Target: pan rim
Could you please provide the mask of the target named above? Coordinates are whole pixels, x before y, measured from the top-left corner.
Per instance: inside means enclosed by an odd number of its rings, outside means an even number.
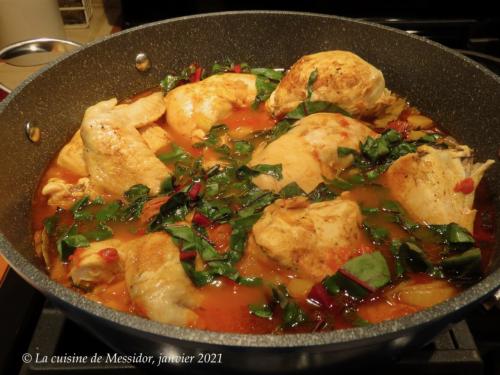
[[[297,348],[352,343],[357,341],[374,340],[381,340],[391,336],[397,336],[419,325],[429,325],[441,318],[485,298],[500,287],[500,269],[495,270],[479,282],[451,299],[430,308],[399,319],[384,322],[365,327],[352,328],[328,332],[278,335],[266,334],[262,335],[248,334],[222,333],[168,325],[111,309],[90,300],[50,279],[47,275],[24,258],[0,233],[0,252],[7,260],[13,269],[26,281],[46,295],[64,305],[74,308],[96,319],[103,319],[108,323],[113,323],[124,329],[134,330],[135,334],[206,344],[229,347],[266,348]],[[274,15],[316,17],[326,19],[333,19],[380,29],[415,39],[451,54],[477,69],[500,85],[500,78],[485,67],[449,48],[427,39],[385,26],[339,16],[303,12],[281,11],[232,11],[210,13],[174,18],[141,25],[100,39],[53,61],[29,77],[15,89],[0,105],[0,115],[14,98],[28,85],[39,76],[60,62],[87,48],[122,35],[146,28],[193,19],[237,15]]]

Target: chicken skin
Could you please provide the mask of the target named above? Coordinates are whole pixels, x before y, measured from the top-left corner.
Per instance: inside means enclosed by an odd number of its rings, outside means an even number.
[[[75,174],[81,177],[86,177],[89,173],[84,158],[84,146],[79,129],[73,136],[71,140],[64,146],[60,152],[57,157],[57,164],[61,166]]]
[[[251,166],[259,164],[282,164],[283,179],[278,180],[271,176],[262,174],[254,178],[253,182],[261,188],[277,192],[287,184],[295,182],[307,193],[313,190],[319,183],[323,182],[323,176],[329,179],[334,178],[338,172],[352,163],[352,156],[339,158],[337,151],[339,146],[352,148],[359,151],[359,143],[364,141],[369,136],[376,138],[377,134],[364,124],[351,118],[335,113],[318,113],[306,117],[297,122],[295,127],[275,141],[256,149],[249,164]]]
[[[194,143],[202,139],[212,126],[217,124],[231,113],[233,108],[249,107],[254,101],[256,96],[256,80],[254,75],[250,74],[224,73],[215,75],[198,82],[180,86],[169,92],[165,98],[168,126],[176,133],[188,139],[192,139]]]
[[[267,109],[275,116],[281,116],[291,111],[307,98],[308,82],[312,72],[317,71],[317,78],[312,87],[312,94],[310,99],[314,101],[325,101],[333,103],[356,116],[371,115],[393,100],[389,91],[385,89],[385,82],[382,72],[358,56],[350,52],[337,50],[335,51],[327,51],[304,56],[293,65],[266,103]]]
[[[169,175],[169,170],[155,155],[141,136],[137,128],[150,124],[164,113],[165,109],[162,93],[156,93],[140,99],[130,104],[116,105],[116,99],[101,102],[87,109],[81,127],[81,135],[84,146],[84,157],[90,176],[91,189],[98,194],[106,194],[119,197],[131,186],[137,184],[144,184],[150,188],[152,194],[158,194],[161,182]]]
[[[97,242],[92,242],[88,247],[80,248],[72,255],[70,263],[70,277],[75,285],[83,287],[95,285],[99,283],[107,283],[112,281],[114,277],[123,271],[124,265],[125,254],[123,250],[124,242],[114,238]],[[116,256],[107,258],[103,253],[106,249],[115,252]]]
[[[125,277],[128,290],[132,301],[141,307],[146,313],[148,318],[165,323],[182,326],[191,325],[197,318],[197,314],[193,311],[201,304],[201,298],[199,292],[194,286],[184,271],[179,259],[179,250],[166,233],[156,232],[127,243],[126,249],[127,257],[125,267]]]
[[[472,232],[476,211],[472,208],[474,200],[474,191],[465,193],[456,189],[457,184],[467,178],[471,178],[476,188],[485,172],[495,161],[489,160],[484,163],[472,163],[472,151],[466,146],[460,146],[455,149],[438,149],[425,145],[419,147],[416,153],[407,154],[394,162],[385,174],[385,182],[389,188],[394,199],[400,202],[411,217],[420,222],[424,222],[428,224],[448,224],[453,222],[458,224]]]
[[[257,244],[257,249],[282,266],[297,272],[300,277],[314,281],[321,281],[325,276],[335,273],[340,266],[356,254],[356,249],[362,239],[362,232],[360,228],[362,217],[359,207],[354,201],[339,198],[334,200],[315,203],[311,203],[304,197],[298,197],[290,199],[278,200],[266,208],[262,217],[254,224],[251,234],[253,243]]]

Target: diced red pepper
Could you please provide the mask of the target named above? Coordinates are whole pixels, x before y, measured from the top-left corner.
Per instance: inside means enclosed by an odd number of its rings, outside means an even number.
[[[103,258],[106,263],[113,263],[119,260],[119,255],[117,249],[113,248],[103,248],[105,249],[101,249],[98,253]]]
[[[308,295],[308,299],[309,299],[317,303],[322,307],[329,308],[329,309],[335,306],[335,302],[333,298],[326,289],[321,283],[316,283],[311,289]]]
[[[202,187],[202,184],[199,182],[195,182],[189,190],[188,193],[188,197],[192,200],[193,200],[197,199]]]
[[[203,227],[207,227],[211,225],[213,223],[207,217],[202,214],[198,212],[195,212],[192,219],[192,222],[198,225]]]
[[[241,65],[239,64],[235,64],[233,67],[233,72],[236,73],[241,73]]]
[[[197,254],[195,250],[190,250],[186,251],[181,251],[180,254],[180,260],[182,261],[186,261],[191,260],[195,258]]]
[[[407,138],[410,129],[410,125],[408,122],[399,120],[395,120],[388,123],[387,127],[395,130],[399,133],[400,133],[403,138]]]
[[[201,79],[203,71],[203,68],[197,66],[194,72],[190,77],[190,82],[199,82]]]
[[[456,192],[460,192],[464,194],[469,194],[473,192],[475,187],[474,180],[469,177],[459,182],[455,185],[454,190]]]

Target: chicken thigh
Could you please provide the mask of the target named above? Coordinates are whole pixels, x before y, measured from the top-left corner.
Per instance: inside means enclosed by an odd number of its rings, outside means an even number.
[[[339,267],[356,254],[357,248],[361,244],[362,232],[360,228],[362,217],[359,207],[354,201],[340,198],[330,201],[312,203],[304,197],[297,197],[292,199],[278,200],[266,208],[262,217],[254,224],[251,234],[253,243],[257,245],[256,251],[260,251],[281,265],[298,273],[300,277],[315,281],[321,281],[325,276],[335,273]]]
[[[359,151],[359,143],[364,141],[369,136],[377,138],[377,134],[364,124],[351,118],[335,113],[318,113],[306,117],[297,122],[295,127],[275,141],[256,149],[249,164],[251,166],[259,164],[282,164],[283,179],[278,180],[269,175],[262,174],[254,178],[253,182],[261,188],[277,192],[287,184],[295,182],[307,193],[313,190],[319,183],[323,182],[323,176],[329,179],[334,178],[338,172],[350,165],[354,159],[350,156],[339,158],[337,151],[339,146],[352,148]]]
[[[132,241],[127,244],[126,249],[127,257],[125,267],[125,277],[130,296],[133,302],[141,307],[146,314],[148,318],[165,323],[183,326],[191,325],[197,318],[197,314],[193,311],[201,304],[201,296],[184,271],[179,259],[179,250],[166,233],[156,232]]]
[[[152,194],[157,194],[161,183],[169,174],[169,170],[155,155],[141,136],[137,128],[150,124],[164,113],[165,109],[162,93],[156,93],[140,99],[130,104],[116,105],[116,99],[101,102],[87,109],[81,127],[81,134],[84,145],[84,157],[90,176],[91,189],[98,194],[108,194],[119,197],[131,186],[137,184],[144,184],[150,188]]]
[[[393,197],[401,203],[411,217],[420,222],[424,222],[428,224],[448,224],[453,222],[458,224],[472,232],[476,211],[472,208],[474,199],[474,191],[467,193],[456,191],[455,187],[466,178],[471,178],[476,188],[485,172],[495,161],[489,160],[484,163],[473,164],[471,150],[466,146],[459,146],[455,149],[438,149],[425,145],[419,147],[416,153],[407,154],[395,161],[385,174],[385,182],[389,188]]]
[[[386,102],[390,103],[393,99],[386,87],[382,72],[358,56],[350,52],[337,50],[335,51],[327,51],[304,56],[293,65],[266,103],[267,109],[275,116],[281,116],[291,111],[307,98],[308,82],[312,72],[317,70],[317,78],[312,87],[312,94],[310,99],[314,101],[325,101],[333,103],[356,116],[369,115],[373,114],[384,106]]]
[[[254,102],[256,95],[255,75],[249,74],[226,73],[214,75],[199,82],[183,85],[169,92],[165,98],[168,126],[178,134],[196,142],[202,139],[211,127],[228,116],[233,108],[247,107]]]

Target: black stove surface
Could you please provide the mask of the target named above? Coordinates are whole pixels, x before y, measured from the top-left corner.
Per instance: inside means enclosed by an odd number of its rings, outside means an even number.
[[[0,374],[38,375],[75,374],[101,374],[105,375],[126,374],[146,374],[158,372],[128,364],[117,364],[106,360],[102,363],[91,363],[92,356],[112,357],[116,352],[77,324],[66,318],[62,312],[52,306],[36,291],[10,269],[0,289],[0,330],[2,337],[0,344]],[[500,313],[496,307],[487,310],[480,305],[469,318],[454,325],[439,335],[430,343],[418,350],[405,355],[397,362],[383,365],[367,364],[367,368],[357,368],[356,373],[363,372],[405,375],[453,375],[467,374],[481,375],[500,374]],[[173,368],[162,373],[189,375],[189,367]],[[79,363],[67,363],[68,358],[81,358],[87,357]],[[206,373],[218,373],[219,369],[215,366],[207,369]],[[335,367],[324,371],[335,374]],[[341,374],[349,374],[349,370],[342,370]]]

